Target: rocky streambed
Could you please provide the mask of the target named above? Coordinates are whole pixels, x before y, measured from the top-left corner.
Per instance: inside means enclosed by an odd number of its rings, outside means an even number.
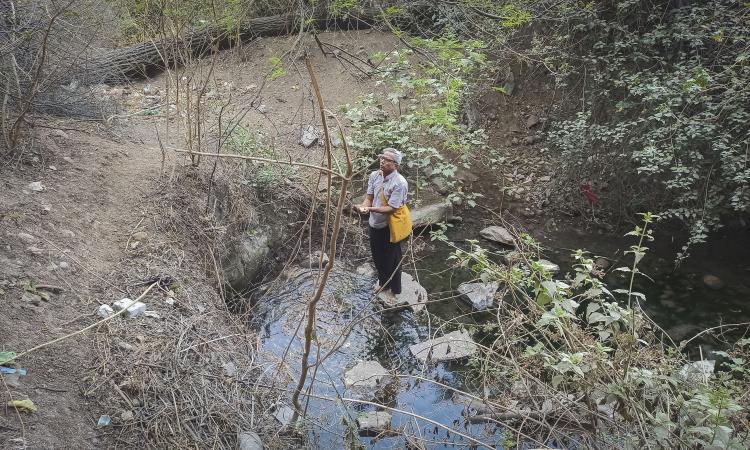
[[[309,439],[319,447],[341,448],[343,439],[354,436],[368,448],[404,448],[410,443],[420,442],[428,448],[452,448],[482,442],[492,449],[503,441],[502,430],[488,423],[473,423],[470,417],[474,411],[455,391],[468,389],[466,381],[471,372],[465,363],[478,348],[467,331],[460,328],[444,328],[432,323],[427,315],[422,313],[427,297],[425,291],[411,275],[405,273],[403,301],[397,306],[387,306],[373,294],[373,284],[376,279],[367,265],[354,269],[339,261],[327,284],[317,312],[316,338],[321,347],[319,353],[313,352],[311,359],[322,361],[314,375],[314,385],[308,397]],[[291,389],[298,377],[302,347],[302,321],[306,302],[315,286],[319,272],[315,269],[296,268],[286,271],[283,276],[256,304],[253,325],[259,330],[262,342],[261,353],[269,372],[278,371],[280,383]],[[288,396],[280,394],[276,413],[281,425],[290,420]]]

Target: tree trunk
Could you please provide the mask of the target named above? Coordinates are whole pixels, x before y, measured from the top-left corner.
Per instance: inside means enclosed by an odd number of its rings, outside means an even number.
[[[192,32],[178,42],[148,42],[110,51],[95,59],[82,77],[83,84],[108,83],[118,83],[154,75],[169,67],[182,65],[192,58],[204,56],[218,50],[230,48],[239,41],[245,42],[258,37],[264,37],[285,35],[299,30],[300,18],[296,13],[249,19],[241,26],[238,33],[229,33],[225,30],[214,27]],[[371,10],[363,13],[357,17],[349,16],[338,19],[328,18],[326,14],[315,14],[312,23],[305,23],[306,27],[314,27],[319,30],[334,28],[347,29],[360,29],[369,28],[375,13]]]

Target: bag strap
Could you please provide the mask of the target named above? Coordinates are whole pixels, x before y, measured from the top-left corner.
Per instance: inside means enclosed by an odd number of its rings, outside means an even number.
[[[385,204],[384,206],[389,206],[388,201],[389,203],[389,199],[385,196],[384,191],[385,178],[383,173],[380,169],[379,173],[382,178],[383,178],[383,182],[381,185],[381,191],[380,189],[381,196]],[[402,203],[402,206],[406,204],[404,203],[406,202]],[[395,209],[400,209],[401,207],[397,208]]]

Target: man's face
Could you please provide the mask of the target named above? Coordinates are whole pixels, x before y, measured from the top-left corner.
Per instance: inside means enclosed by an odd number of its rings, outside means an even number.
[[[380,157],[380,169],[387,173],[388,173],[396,169],[395,156],[392,152],[384,152]]]

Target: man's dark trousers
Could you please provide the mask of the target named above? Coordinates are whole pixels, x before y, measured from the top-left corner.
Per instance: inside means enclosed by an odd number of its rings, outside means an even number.
[[[378,275],[379,283],[383,290],[390,288],[393,294],[400,294],[402,289],[401,282],[401,267],[402,251],[400,243],[391,243],[389,227],[380,229],[369,227],[371,252]]]

